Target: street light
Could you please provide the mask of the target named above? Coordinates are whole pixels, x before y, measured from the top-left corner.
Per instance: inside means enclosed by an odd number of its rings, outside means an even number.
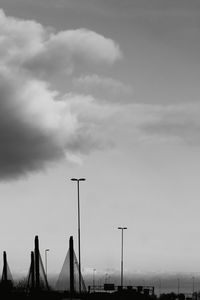
[[[78,200],[78,248],[79,264],[79,293],[81,293],[81,259],[80,242],[80,209],[79,192],[79,183],[80,181],[84,181],[87,179],[83,178],[78,178],[80,179],[75,178],[71,178],[71,181],[76,181],[77,183]]]
[[[122,240],[121,249],[121,285],[123,288],[123,232],[126,228],[127,230],[127,227],[118,227],[118,229],[120,229],[122,233],[122,235],[121,242]]]
[[[45,267],[46,279],[47,277],[47,252],[51,249],[45,249]]]

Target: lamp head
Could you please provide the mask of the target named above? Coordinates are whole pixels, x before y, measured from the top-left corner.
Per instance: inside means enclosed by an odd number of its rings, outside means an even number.
[[[87,179],[83,178],[71,178],[71,181],[85,181]]]

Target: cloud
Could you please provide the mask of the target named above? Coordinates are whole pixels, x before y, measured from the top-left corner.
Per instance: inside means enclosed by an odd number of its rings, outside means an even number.
[[[109,127],[109,132],[116,144],[127,144],[127,140],[132,145],[143,143],[141,144],[166,144],[177,145],[200,146],[200,103],[196,102],[184,103],[170,105],[148,104],[133,102],[122,106],[120,105],[115,105],[112,110],[112,115]]]
[[[89,153],[94,150],[106,148],[111,145],[108,136],[104,134],[112,116],[113,112],[109,107],[100,106],[96,100],[91,96],[77,95],[72,94],[60,95],[55,91],[49,89],[48,85],[44,82],[33,79],[23,77],[23,76],[0,70],[0,166],[0,179],[6,179],[15,178],[33,171],[37,171],[46,167],[50,163],[55,162],[66,157],[72,161],[76,161],[80,162],[80,155],[84,155]]]
[[[38,72],[36,73],[44,77],[57,73],[63,74],[61,73],[71,74],[76,66],[82,62],[89,64],[91,63],[96,64],[104,63],[109,65],[114,63],[116,60],[120,59],[122,55],[118,45],[112,40],[104,37],[92,31],[85,29],[79,29],[75,30],[69,30],[56,33],[57,34],[51,33],[44,41],[38,52],[33,55],[26,60],[23,65],[25,67],[33,72]]]
[[[90,30],[84,28],[73,30],[68,30],[57,32],[55,30],[43,27],[42,25],[34,21],[17,19],[12,17],[7,17],[1,9],[0,11],[0,54],[1,64],[5,64],[11,67],[21,68],[27,71],[33,76],[37,76],[44,80],[48,80],[54,76],[61,76],[72,73],[75,67],[78,67],[81,63],[90,64],[100,64],[102,63],[111,65],[123,56],[118,45],[112,40]]]
[[[155,115],[155,117],[152,122],[144,123],[141,127],[142,130],[146,135],[148,139],[157,140],[168,142],[186,143],[189,145],[195,144],[198,145],[200,141],[200,121],[199,117],[200,115],[200,104],[197,102],[192,102],[190,103],[185,103],[173,105],[164,106],[160,106]]]
[[[125,84],[118,80],[108,77],[103,77],[96,74],[91,74],[93,75],[80,76],[79,78],[75,78],[73,79],[73,83],[74,89],[83,92],[87,94],[91,94],[98,98],[101,98],[102,100],[109,101],[114,103],[118,102],[123,104],[132,102],[133,100],[133,90],[131,86]]]
[[[47,90],[44,83],[33,81],[29,81],[13,78],[13,75],[0,73],[0,155],[0,163],[1,167],[0,174],[1,178],[14,177],[23,174],[31,170],[36,170],[39,168],[43,168],[48,161],[53,161],[63,156],[64,149],[59,132],[60,123],[61,111],[64,109],[59,104],[53,102],[54,93]],[[65,120],[69,125],[66,131],[71,132],[74,120],[67,115]]]
[[[108,144],[102,133],[102,129],[112,112],[111,109],[101,108],[94,97],[70,92],[66,94],[54,85],[48,77],[65,73],[71,73],[77,62],[81,60],[87,63],[100,64],[98,63],[112,64],[122,56],[117,44],[113,41],[89,30],[83,29],[64,31],[56,33],[33,21],[26,21],[8,17],[0,9],[0,146],[0,178],[5,180],[19,177],[31,172],[41,170],[51,163],[67,157],[73,161],[79,161],[78,155],[88,153],[95,149],[100,149]]]
[[[171,105],[150,105],[134,102],[132,98],[132,89],[118,80],[96,74],[80,75],[84,73],[74,75],[74,71],[79,63],[112,65],[116,61],[122,57],[119,47],[115,42],[96,33],[85,29],[72,30],[55,33],[52,29],[45,28],[40,24],[33,21],[26,21],[8,17],[0,9],[0,149],[0,180],[6,180],[16,178],[45,168],[50,164],[66,158],[74,162],[81,163],[81,157],[95,150],[100,150],[110,147],[115,143],[122,143],[126,140],[137,142],[159,141],[161,140],[192,143],[200,141],[199,136],[200,123],[199,119],[200,107],[198,103]]]

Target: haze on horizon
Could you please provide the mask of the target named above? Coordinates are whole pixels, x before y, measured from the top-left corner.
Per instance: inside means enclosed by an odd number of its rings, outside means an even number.
[[[200,207],[200,191],[199,187],[200,169],[200,137],[199,133],[200,123],[199,83],[200,73],[200,3],[196,0],[105,0],[0,0],[0,200],[0,240],[0,251],[7,250],[9,264],[14,273],[27,273],[34,236],[39,234],[41,254],[49,247],[49,270],[51,274],[59,272],[68,248],[68,239],[72,234],[77,245],[77,190],[70,177],[85,177],[86,181],[80,186],[81,215],[82,266],[86,274],[95,268],[104,273],[106,269],[118,272],[120,267],[121,236],[117,226],[128,226],[124,239],[124,249],[125,269],[127,273],[195,273],[200,271],[199,239],[200,231],[199,211]]]

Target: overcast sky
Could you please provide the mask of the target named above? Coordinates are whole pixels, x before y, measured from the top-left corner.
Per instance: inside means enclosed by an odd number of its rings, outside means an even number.
[[[200,1],[194,0],[0,0],[0,102],[0,251],[6,250],[11,271],[27,274],[35,235],[39,234],[41,254],[49,247],[48,268],[50,273],[59,273],[67,251],[69,236],[73,234],[77,253],[77,191],[75,183],[70,181],[71,177],[85,177],[86,181],[80,185],[82,267],[85,272],[89,272],[94,268],[100,272],[120,272],[120,262],[121,236],[117,226],[128,226],[124,236],[124,267],[126,273],[147,272],[200,272],[200,186],[200,101]]]

